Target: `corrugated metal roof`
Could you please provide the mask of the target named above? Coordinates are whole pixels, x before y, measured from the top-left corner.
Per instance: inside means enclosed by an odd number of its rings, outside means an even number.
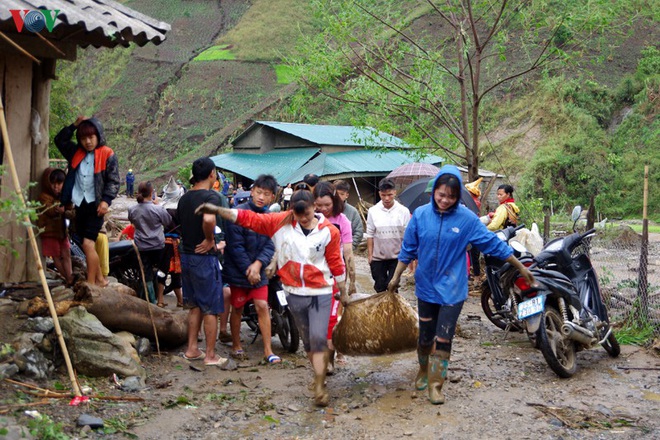
[[[413,147],[397,137],[388,134],[371,128],[359,128],[351,126],[322,125],[310,124],[292,123],[269,121],[255,121],[255,123],[233,141],[235,143],[251,130],[255,129],[257,124],[269,127],[306,140],[319,145],[366,147],[380,147],[406,149]]]
[[[385,175],[401,165],[413,162],[419,162],[435,164],[440,164],[444,162],[444,158],[433,155],[429,155],[422,159],[415,159],[400,151],[387,151],[358,150],[354,151],[333,153],[327,154],[323,153],[319,155],[281,181],[280,184],[300,182],[307,173],[314,173],[321,177],[328,176],[349,175],[356,176]]]
[[[53,39],[65,39],[74,40],[84,47],[88,45],[111,47],[119,45],[126,46],[132,41],[141,47],[148,43],[160,44],[165,40],[167,31],[172,30],[170,25],[147,16],[129,8],[115,1],[109,0],[3,0],[0,10],[0,22],[8,21],[15,30],[13,19],[10,10],[14,9],[25,10],[43,9],[52,10],[59,10],[52,34]],[[78,29],[83,29],[84,33],[74,34]],[[24,29],[23,33],[30,33]]]
[[[262,154],[238,153],[226,153],[211,157],[217,167],[246,177],[250,179],[255,180],[260,174],[270,174],[274,176],[280,185],[292,182],[286,178],[299,169],[320,151],[318,148],[296,148],[294,149],[278,149]]]

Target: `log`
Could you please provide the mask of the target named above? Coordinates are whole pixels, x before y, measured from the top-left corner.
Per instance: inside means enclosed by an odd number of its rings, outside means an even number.
[[[125,331],[154,340],[154,332],[148,307],[150,306],[160,343],[174,347],[187,343],[187,313],[171,313],[136,297],[121,293],[111,288],[103,288],[83,282],[76,284],[76,300],[83,301],[88,312],[96,316],[103,325],[113,332],[120,331]]]

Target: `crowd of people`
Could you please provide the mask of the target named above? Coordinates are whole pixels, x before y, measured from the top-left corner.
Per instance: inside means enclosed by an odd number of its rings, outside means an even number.
[[[171,179],[160,201],[151,182],[138,182],[135,204],[128,208],[129,226],[121,233],[133,240],[139,253],[147,289],[140,294],[146,300],[165,308],[164,291],[168,276],[179,306],[188,310],[188,340],[183,356],[189,360],[202,360],[206,366],[224,366],[227,360],[216,352],[216,342],[231,343],[231,356],[241,360],[247,356],[241,344],[240,331],[244,306],[251,301],[257,311],[265,364],[277,364],[283,360],[273,351],[268,296],[269,276],[273,267],[280,280],[314,374],[312,388],[316,406],[329,405],[325,376],[334,372],[335,358],[341,359],[332,344],[332,333],[351,294],[357,292],[354,251],[364,238],[375,292],[397,291],[403,271],[411,264],[418,264],[414,274],[419,317],[418,372],[414,386],[419,390],[428,389],[429,400],[435,404],[444,403],[442,389],[448,366],[456,324],[468,292],[467,250],[472,248],[510,262],[533,284],[533,276],[491,231],[516,223],[520,211],[513,198],[513,187],[502,184],[496,193],[500,204],[497,210],[481,219],[460,203],[462,180],[457,167],[444,166],[433,180],[429,203],[411,212],[397,200],[396,184],[386,177],[378,183],[379,201],[367,211],[366,222],[348,200],[351,186],[344,180],[322,181],[315,175],[307,175],[301,183],[280,188],[273,175],[260,175],[247,191],[239,181],[235,187],[223,176],[219,178],[215,163],[205,156],[192,163],[189,189]],[[43,174],[40,219],[43,256],[50,257],[67,284],[73,284],[67,218],[81,241],[87,264],[87,283],[107,286],[107,239],[99,238],[108,209],[119,192],[120,182],[117,156],[106,144],[100,121],[82,116],[59,132],[54,142],[68,162],[68,172],[48,167]],[[125,179],[127,196],[132,198],[135,176],[130,169]],[[475,198],[480,195],[478,183],[464,186]]]

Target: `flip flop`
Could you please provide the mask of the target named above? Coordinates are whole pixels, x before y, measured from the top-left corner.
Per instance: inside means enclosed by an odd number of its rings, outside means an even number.
[[[185,351],[182,355],[183,358],[189,361],[197,360],[201,360],[205,358],[206,355],[204,351],[200,350],[200,355],[194,357],[190,357],[186,356]]]
[[[230,360],[222,357],[218,357],[217,359],[209,362],[204,362],[205,367],[206,366],[215,366],[222,367],[226,366],[229,361]]]
[[[249,358],[247,354],[241,349],[237,350],[235,350],[231,353],[231,357],[238,360],[245,360]]]
[[[281,363],[281,358],[278,356],[274,354],[271,354],[265,359],[268,364],[274,364]]]

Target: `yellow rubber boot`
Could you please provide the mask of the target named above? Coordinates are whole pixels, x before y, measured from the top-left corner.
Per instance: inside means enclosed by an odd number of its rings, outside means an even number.
[[[428,382],[428,391],[429,399],[432,404],[441,404],[446,401],[442,392],[442,388],[447,376],[448,364],[450,352],[438,351],[433,355],[429,355]]]

